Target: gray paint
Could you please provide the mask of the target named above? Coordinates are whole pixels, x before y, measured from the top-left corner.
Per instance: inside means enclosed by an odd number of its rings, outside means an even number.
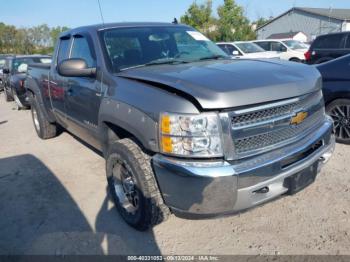
[[[292,9],[273,21],[258,29],[257,30],[257,39],[265,39],[272,34],[290,32],[288,31],[298,32],[300,31],[307,35],[309,41],[313,40],[316,36],[333,32],[342,32],[343,23],[344,21],[315,14],[313,14],[300,10],[296,9]]]
[[[50,73],[44,68],[34,68],[30,71],[33,89],[38,89],[36,94],[45,100],[42,104],[48,112],[58,116],[54,106],[61,106],[66,116],[62,118],[67,124],[68,130],[89,144],[104,150],[110,134],[105,121],[124,129],[130,133],[147,149],[154,155],[152,159],[155,172],[165,202],[175,210],[182,210],[193,214],[208,215],[246,208],[258,204],[255,197],[251,202],[249,197],[255,194],[248,187],[247,192],[240,193],[238,173],[228,164],[221,170],[200,168],[197,164],[194,168],[184,168],[183,165],[172,162],[162,161],[160,154],[153,154],[159,151],[158,134],[159,116],[161,112],[169,112],[187,114],[196,114],[206,110],[223,111],[234,108],[300,96],[320,89],[321,83],[320,74],[315,68],[300,64],[287,62],[243,60],[239,61],[227,60],[214,60],[177,65],[162,65],[131,69],[118,74],[111,74],[106,65],[96,30],[104,30],[100,25],[72,30],[67,34],[86,33],[90,34],[96,52],[98,73],[94,79],[71,79],[59,76],[56,71],[56,63],[54,58]],[[220,118],[224,120],[223,131],[228,133],[229,125],[229,117],[222,113]],[[47,95],[41,90],[45,81],[49,84]],[[105,26],[135,26],[135,24],[115,24]],[[271,199],[269,195],[258,197],[259,201]],[[59,92],[55,95],[50,93],[51,87],[55,87]],[[76,93],[70,94],[72,87],[76,87]],[[331,131],[330,123],[327,133]],[[258,167],[265,168],[257,162]],[[177,162],[185,162],[182,158]],[[277,196],[278,191],[272,196]],[[225,147],[225,151],[231,149]]]
[[[188,64],[155,66],[132,69],[123,72],[119,75],[131,78],[152,81],[164,84],[186,93],[190,95],[197,100],[203,109],[223,109],[244,106],[295,97],[321,89],[321,81],[319,72],[313,68],[303,64],[280,61],[241,59],[243,60],[225,60],[201,62],[197,62]]]

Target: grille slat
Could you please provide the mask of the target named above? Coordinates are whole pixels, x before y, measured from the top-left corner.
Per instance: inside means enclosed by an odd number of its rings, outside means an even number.
[[[310,133],[312,129],[316,128],[321,124],[324,117],[324,112],[322,94],[320,91],[311,95],[303,96],[299,100],[277,106],[272,104],[270,108],[268,104],[262,109],[257,111],[253,109],[242,114],[233,113],[231,117],[232,135],[235,153],[239,157],[244,157],[259,152],[264,152],[292,142]],[[305,121],[298,125],[293,125],[289,124],[289,116],[301,111],[307,111],[309,115]],[[286,122],[277,127],[276,120],[286,115]]]

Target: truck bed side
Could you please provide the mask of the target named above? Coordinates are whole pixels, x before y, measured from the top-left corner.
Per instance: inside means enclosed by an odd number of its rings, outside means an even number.
[[[55,118],[52,112],[52,109],[50,101],[49,84],[49,75],[51,64],[41,64],[37,63],[35,64],[30,64],[28,68],[28,75],[27,79],[25,83],[25,88],[31,93],[30,96],[32,100],[34,97],[38,100],[40,106],[47,118],[51,122],[55,122]]]

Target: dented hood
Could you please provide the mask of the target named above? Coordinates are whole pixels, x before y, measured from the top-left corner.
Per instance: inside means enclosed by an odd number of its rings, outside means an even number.
[[[321,89],[321,77],[319,73],[315,68],[305,65],[293,62],[289,62],[270,60],[212,60],[210,61],[173,65],[159,65],[135,68],[126,70],[118,74],[118,76],[147,83],[172,92],[186,93],[186,95],[192,96],[200,105],[204,109],[222,109],[262,103],[295,97]]]

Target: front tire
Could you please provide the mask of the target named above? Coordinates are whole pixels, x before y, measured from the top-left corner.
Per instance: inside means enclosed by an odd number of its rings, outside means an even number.
[[[57,136],[57,126],[54,124],[49,122],[46,118],[35,96],[34,96],[32,100],[31,111],[33,123],[37,134],[41,139],[48,139]]]
[[[165,206],[154,175],[151,165],[151,158],[132,140],[127,138],[115,142],[110,145],[106,157],[106,172],[109,189],[117,209],[124,220],[131,226],[140,231],[144,231],[166,220],[170,213],[169,209]]]
[[[350,99],[337,99],[328,104],[326,107],[327,114],[331,116],[334,121],[334,131],[333,131],[336,137],[336,141],[339,143],[348,144],[350,144]]]

